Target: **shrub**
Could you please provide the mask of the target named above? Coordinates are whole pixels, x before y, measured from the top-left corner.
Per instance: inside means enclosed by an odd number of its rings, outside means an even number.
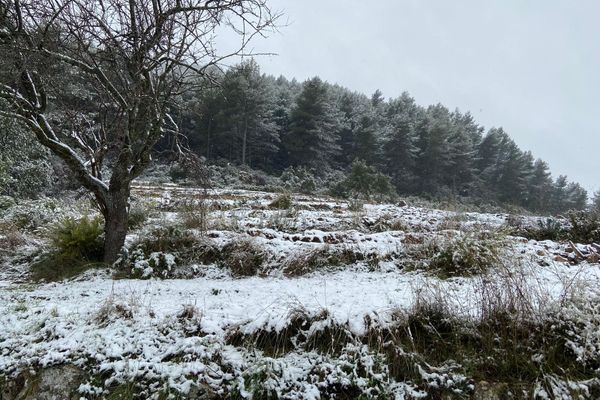
[[[438,225],[437,228],[439,230],[461,230],[464,224],[468,219],[466,214],[459,213],[455,213],[445,217]]]
[[[526,226],[524,220],[515,217],[507,219],[507,225],[510,233],[514,235],[524,237],[528,239],[541,241],[544,240],[563,240],[567,238],[569,229],[566,225],[558,220],[551,218],[547,218],[542,220],[538,220],[535,226]]]
[[[266,254],[264,250],[257,245],[253,240],[242,240],[240,241],[233,241],[224,246],[221,251],[222,255],[221,265],[231,270],[233,276],[238,277],[252,276],[258,274],[266,258]]]
[[[10,196],[0,196],[0,211],[9,209],[10,208],[16,205],[16,202],[14,198]]]
[[[362,200],[358,199],[350,199],[352,200],[348,201],[348,210],[353,212],[357,212],[362,211],[364,206],[364,202]]]
[[[288,232],[294,230],[296,225],[295,222],[298,215],[298,211],[294,209],[289,209],[285,210],[281,210],[276,212],[273,212],[265,222],[265,227],[274,229],[278,231],[284,232]]]
[[[381,216],[375,220],[365,220],[365,224],[369,231],[374,232],[397,231],[402,231],[407,232],[411,230],[410,226],[407,222],[400,218],[397,218],[390,214],[386,214]]]
[[[134,298],[128,299],[128,301],[124,301],[123,299],[117,299],[112,293],[101,306],[96,313],[94,320],[101,326],[105,326],[114,321],[120,319],[132,319],[139,306],[138,301]]]
[[[199,156],[194,155],[196,154],[187,153],[183,158],[179,160],[170,167],[169,172],[171,179],[175,182],[190,181],[195,184],[205,187],[210,187],[210,171]]]
[[[571,240],[582,243],[600,243],[600,212],[596,211],[573,211],[568,214],[568,218],[571,225],[568,235]]]
[[[270,208],[275,209],[288,209],[292,208],[293,203],[291,194],[287,192],[286,192],[277,196],[269,205]]]
[[[27,242],[24,236],[15,226],[9,225],[0,229],[0,256],[7,254]]]
[[[344,197],[350,196],[355,198],[362,197],[369,199],[374,196],[380,200],[394,198],[395,192],[388,176],[376,171],[375,168],[371,167],[361,160],[355,160],[352,164],[350,173],[347,177],[336,185],[332,191],[333,194]]]
[[[92,218],[85,216],[79,219],[69,217],[56,224],[50,233],[50,239],[52,250],[33,263],[31,267],[32,277],[36,280],[58,280],[74,276],[90,268],[101,264],[103,253],[103,225],[99,217]]]
[[[200,201],[196,202],[189,202],[184,204],[181,209],[180,214],[184,227],[191,229],[196,229],[203,233],[207,231],[208,227],[208,221],[209,205],[201,199]]]
[[[316,271],[329,269],[345,265],[349,265],[365,259],[364,255],[360,252],[356,252],[350,249],[343,249],[339,250],[326,247],[322,247],[306,253],[291,256],[284,262],[283,269],[284,275],[293,277],[307,274]]]
[[[68,256],[82,258],[88,260],[98,260],[102,258],[103,243],[102,239],[103,231],[103,225],[102,220],[98,217],[91,218],[87,216],[77,219],[67,217],[56,225],[51,233],[50,238],[53,245],[59,252]]]
[[[142,227],[148,219],[149,210],[143,205],[141,204],[134,204],[130,209],[128,215],[128,227],[131,229],[138,229]]]
[[[219,253],[216,247],[209,239],[196,237],[193,233],[173,226],[168,226],[154,229],[146,235],[141,237],[124,252],[116,263],[119,277],[129,277],[145,279],[154,277],[161,278],[170,278],[174,276],[177,266],[188,265],[192,263],[198,263],[207,264],[215,262],[219,257]]]
[[[22,201],[3,212],[3,220],[15,226],[20,229],[34,231],[40,227],[54,222],[64,215],[62,208],[63,204],[54,199],[47,198],[36,200]]]
[[[314,193],[317,187],[316,179],[313,173],[308,169],[304,167],[290,167],[283,171],[280,178],[287,190],[295,191],[307,194]]]
[[[469,276],[479,274],[486,271],[491,267],[497,264],[500,259],[500,249],[502,244],[499,238],[489,237],[479,237],[472,233],[462,234],[455,238],[441,243],[430,242],[426,244],[427,248],[423,250],[425,258],[433,252],[435,253],[430,259],[418,260],[417,265],[423,266],[444,278],[459,276]]]
[[[557,220],[550,218],[543,220],[538,220],[536,228],[528,228],[527,230],[530,238],[534,238],[536,240],[560,240],[565,238],[567,231],[562,223]]]
[[[53,170],[50,161],[49,151],[41,145],[16,121],[1,116],[0,121],[0,195],[8,195],[18,198],[36,198],[43,194],[47,194],[48,190],[54,182]],[[0,110],[7,106],[0,101]]]

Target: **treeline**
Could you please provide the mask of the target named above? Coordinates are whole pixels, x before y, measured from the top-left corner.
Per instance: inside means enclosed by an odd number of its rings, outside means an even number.
[[[210,87],[186,94],[181,103],[180,128],[187,137],[191,149],[211,162],[223,160],[278,174],[291,167],[303,167],[322,177],[340,171],[348,171],[353,161],[359,159],[389,176],[398,193],[437,198],[459,198],[469,201],[521,206],[532,211],[557,213],[572,209],[584,209],[587,203],[587,192],[577,182],[571,182],[563,175],[553,178],[545,161],[535,158],[530,151],[522,151],[502,128],[492,128],[486,131],[468,112],[451,111],[441,104],[420,107],[407,92],[397,98],[385,99],[379,90],[369,97],[323,81],[316,77],[303,82],[262,74],[256,62],[248,60],[221,73],[212,73]]]

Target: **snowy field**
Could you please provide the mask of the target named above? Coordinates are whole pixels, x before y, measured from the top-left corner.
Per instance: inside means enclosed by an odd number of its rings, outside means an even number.
[[[132,231],[127,242],[133,246],[159,226],[183,224],[184,215],[207,210],[205,227],[187,229],[201,241],[219,250],[231,243],[248,242],[260,252],[260,264],[252,276],[241,276],[222,261],[182,264],[175,255],[162,255],[166,267],[159,275],[149,260],[160,255],[134,261],[143,279],[115,276],[113,270],[95,269],[63,282],[37,283],[28,279],[27,253],[44,246],[44,224],[27,233],[25,242],[14,252],[4,256],[0,274],[0,362],[6,399],[18,395],[39,376],[37,388],[59,380],[47,371],[60,371],[62,388],[82,398],[268,398],[309,399],[336,398],[467,398],[476,394],[485,398],[490,383],[480,381],[451,359],[434,363],[419,357],[410,376],[403,376],[381,347],[373,346],[370,338],[394,331],[423,302],[437,302],[453,317],[470,322],[482,318],[489,300],[517,302],[510,312],[529,316],[574,315],[577,330],[566,345],[586,365],[596,366],[600,345],[596,302],[600,286],[600,265],[575,258],[589,250],[586,245],[531,240],[506,234],[507,214],[459,213],[392,204],[367,204],[351,211],[345,201],[306,195],[293,195],[291,208],[277,209],[270,206],[278,194],[237,190],[200,191],[189,187],[138,185],[134,188],[134,200],[152,211],[143,227]],[[478,240],[489,235],[500,249],[490,268],[480,273],[442,275],[429,265],[429,259],[445,244],[473,237]],[[579,380],[551,374],[522,392],[537,398],[556,396],[594,398],[597,370]],[[75,203],[55,208],[52,220],[64,215],[81,215],[85,209]],[[536,225],[536,217],[523,217],[523,224]],[[300,261],[311,259],[308,266],[297,267]],[[24,384],[5,383],[18,377]],[[456,249],[453,258],[464,257]],[[13,218],[10,209],[3,218]]]

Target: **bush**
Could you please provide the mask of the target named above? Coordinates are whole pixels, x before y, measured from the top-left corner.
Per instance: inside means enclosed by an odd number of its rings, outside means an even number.
[[[37,142],[35,138],[14,121],[3,117],[0,120],[0,195],[8,195],[18,198],[36,198],[46,193],[54,182],[53,169],[51,165],[49,151]],[[2,100],[0,109],[6,106]]]
[[[568,233],[569,239],[581,243],[600,243],[600,212],[596,211],[573,211],[567,214],[571,227]]]
[[[499,238],[493,237],[481,237],[477,236],[472,233],[467,233],[441,243],[431,241],[420,245],[418,249],[413,251],[412,257],[418,258],[412,262],[412,267],[428,269],[443,278],[462,276],[470,276],[483,273],[499,262],[502,242]]]
[[[0,211],[6,210],[16,205],[16,202],[13,197],[9,196],[0,196]]]
[[[182,207],[180,214],[184,226],[189,229],[196,229],[203,233],[207,231],[208,227],[208,222],[209,204],[202,200],[202,199],[198,202],[185,203]]]
[[[364,203],[362,200],[358,199],[351,199],[348,203],[348,210],[353,212],[357,212],[362,211],[364,207]]]
[[[289,190],[307,194],[314,193],[317,187],[317,182],[313,173],[308,169],[304,167],[290,167],[284,170],[280,178],[287,190]]]
[[[172,226],[168,226],[154,229],[148,234],[140,238],[125,251],[116,263],[119,277],[128,277],[145,279],[155,277],[164,279],[174,277],[176,271],[176,267],[196,263],[208,264],[216,261],[219,257],[219,252],[212,242],[206,238],[198,238],[192,232]]]
[[[210,187],[210,171],[201,158],[194,154],[188,153],[183,158],[172,164],[169,170],[169,174],[173,182],[180,182],[189,181],[197,185],[204,187]]]
[[[362,160],[355,160],[352,164],[350,174],[333,188],[332,194],[344,197],[363,197],[369,200],[373,195],[379,200],[388,199],[392,199],[396,194],[389,177],[377,171],[372,167],[368,165]]]
[[[291,194],[286,192],[279,195],[269,204],[269,207],[273,209],[288,209],[292,208],[293,203]]]
[[[348,249],[344,249],[338,250],[324,247],[299,255],[293,255],[284,262],[283,269],[284,275],[293,277],[307,274],[316,271],[329,269],[341,266],[349,265],[365,259],[364,254]]]
[[[69,217],[56,224],[50,234],[50,241],[53,247],[51,251],[40,258],[32,264],[31,269],[33,280],[58,280],[74,276],[90,268],[101,265],[103,254],[103,224],[99,217],[90,218],[86,216],[79,219]]]
[[[2,212],[2,220],[13,225],[20,229],[34,231],[40,227],[54,222],[64,215],[63,206],[65,206],[55,199],[47,198],[36,200],[21,201],[16,205]]]
[[[79,219],[68,217],[56,225],[50,235],[50,239],[53,246],[58,252],[68,257],[76,258],[80,258],[87,261],[98,261],[102,259],[103,251],[103,224],[100,217],[91,218],[87,215]]]
[[[230,269],[233,276],[238,277],[252,276],[258,274],[266,258],[266,252],[251,240],[243,240],[231,242],[224,246],[222,250],[222,256],[221,265]]]
[[[141,204],[136,204],[131,207],[128,214],[128,227],[131,229],[138,229],[142,227],[148,219],[149,212],[147,208]]]
[[[14,250],[23,245],[27,242],[25,237],[16,227],[8,225],[9,226],[0,226],[0,257],[6,254],[9,254],[15,251]]]
[[[533,228],[526,228],[528,238],[538,240],[552,240],[554,241],[564,239],[568,235],[568,231],[560,221],[550,218],[545,219],[547,220],[541,220],[537,222],[537,227]]]

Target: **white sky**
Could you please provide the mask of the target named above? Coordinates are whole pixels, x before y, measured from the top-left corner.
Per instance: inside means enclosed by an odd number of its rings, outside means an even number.
[[[315,76],[369,95],[379,88],[389,99],[407,90],[421,106],[440,102],[452,110],[470,111],[484,127],[503,126],[523,150],[529,150],[549,163],[554,175],[565,174],[591,191],[599,189],[600,145],[599,125],[600,113],[600,0],[498,0],[492,1],[470,0],[271,0],[269,5],[284,12],[283,22],[290,22],[268,38],[253,42],[254,52],[275,52],[278,56],[264,56],[257,59],[263,72],[302,80]]]

